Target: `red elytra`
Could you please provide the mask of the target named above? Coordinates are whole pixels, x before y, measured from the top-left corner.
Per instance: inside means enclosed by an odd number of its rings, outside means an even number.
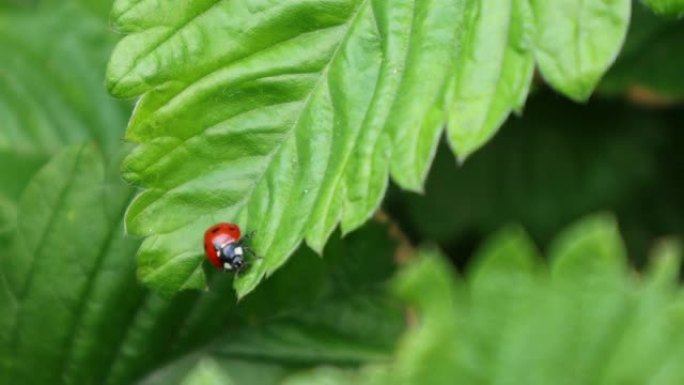
[[[220,223],[210,227],[204,234],[204,249],[206,257],[212,264],[218,268],[222,268],[222,262],[220,259],[220,253],[219,248],[228,244],[239,241],[241,236],[240,228],[236,224],[230,223]]]

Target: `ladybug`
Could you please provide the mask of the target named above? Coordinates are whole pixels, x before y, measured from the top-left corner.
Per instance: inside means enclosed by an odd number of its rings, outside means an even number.
[[[255,255],[253,251],[248,247],[243,244],[251,237],[253,233],[241,238],[241,230],[236,224],[230,223],[218,223],[207,229],[204,235],[204,249],[206,257],[214,266],[225,271],[234,271],[238,273],[243,269],[246,263],[245,258],[245,253]]]

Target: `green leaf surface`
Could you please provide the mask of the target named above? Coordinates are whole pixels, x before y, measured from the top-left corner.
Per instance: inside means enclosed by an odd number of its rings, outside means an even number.
[[[231,385],[234,383],[218,363],[213,360],[208,358],[200,361],[185,378],[180,385],[219,385],[217,384]]]
[[[561,0],[557,1],[537,0],[530,0],[533,10],[536,28],[535,57],[542,75],[556,90],[577,101],[586,101],[602,76],[614,61],[623,43],[629,23],[632,0]]]
[[[29,155],[43,156],[55,153],[66,145],[95,141],[109,156],[120,147],[120,132],[125,125],[128,106],[108,96],[102,85],[105,63],[116,38],[102,21],[71,2],[65,2],[58,6],[38,6],[33,9],[0,12],[0,52],[6,53],[0,63],[0,112],[3,118],[0,133],[0,151],[12,151]],[[75,20],[68,29],[64,27],[63,20]]]
[[[684,13],[684,0],[642,0],[642,2],[655,12],[659,14],[681,17]]]
[[[512,110],[521,110],[527,97],[534,69],[533,47],[534,41],[534,25],[529,0],[491,0],[470,2],[461,57],[461,61],[457,67],[455,94],[449,120],[448,133],[449,141],[454,151],[462,162],[491,138],[506,119]]]
[[[19,212],[19,222],[9,255],[0,254],[0,383],[49,383],[55,379],[66,384],[98,383],[107,384],[129,383],[151,373],[154,369],[199,349],[213,353],[216,357],[249,362],[267,359],[287,368],[326,363],[337,365],[359,364],[385,359],[402,324],[401,309],[382,292],[382,281],[391,273],[393,246],[383,226],[371,226],[342,242],[335,236],[327,251],[330,258],[323,260],[309,252],[300,253],[296,263],[288,264],[282,276],[267,281],[253,296],[237,305],[231,288],[231,275],[214,273],[208,293],[185,293],[170,300],[161,298],[141,288],[136,282],[134,253],[139,244],[137,240],[125,237],[123,231],[123,214],[133,190],[119,183],[116,173],[105,169],[101,157],[92,145],[74,147],[58,154],[32,179],[22,197]],[[193,377],[202,378],[204,369],[199,368]],[[179,381],[187,376],[174,376]],[[357,269],[362,261],[364,270]]]
[[[124,178],[144,189],[127,211],[127,230],[146,238],[140,251],[140,275],[144,282],[165,294],[204,286],[206,280],[199,266],[203,257],[196,241],[208,226],[220,221],[234,221],[247,231],[258,230],[253,246],[263,258],[235,282],[238,294],[243,297],[286,261],[302,240],[319,252],[339,222],[345,234],[363,224],[380,204],[390,176],[403,188],[420,191],[445,122],[448,127],[450,143],[462,161],[491,137],[512,110],[521,110],[529,89],[535,51],[543,72],[557,88],[578,100],[586,97],[619,50],[629,16],[630,0],[604,0],[589,5],[576,0],[564,0],[559,6],[525,0],[457,1],[319,0],[267,2],[261,0],[169,2],[120,0],[114,4],[112,22],[117,29],[128,34],[117,46],[109,64],[107,83],[113,95],[125,98],[141,96],[125,137],[138,145],[123,164]]]
[[[288,376],[280,383],[283,385],[336,385],[357,384],[360,380],[360,376],[355,371],[343,370],[337,368],[323,367],[312,369],[312,370]]]
[[[116,28],[129,33],[116,48],[109,66],[108,85],[113,94],[122,98],[142,95],[125,137],[139,145],[123,164],[126,179],[145,188],[127,211],[127,228],[131,233],[147,236],[140,251],[140,275],[143,281],[165,293],[203,286],[202,257],[197,241],[208,226],[219,221],[236,221],[244,229],[258,231],[253,245],[263,258],[235,284],[241,296],[252,290],[262,278],[282,265],[304,237],[313,249],[320,250],[339,221],[346,233],[366,221],[379,204],[386,188],[388,171],[404,187],[419,190],[445,119],[443,87],[450,76],[462,6],[462,1],[286,1],[269,4],[257,0],[172,2],[150,14],[157,1],[117,1],[112,18]]]
[[[3,383],[46,383],[58,377],[70,384],[93,375],[97,369],[90,366],[96,358],[104,359],[116,352],[99,348],[97,344],[118,336],[114,333],[100,341],[83,338],[83,333],[96,333],[108,322],[119,322],[128,315],[125,309],[137,301],[136,289],[130,288],[129,298],[112,298],[107,291],[124,283],[119,276],[100,271],[118,263],[130,266],[126,260],[138,244],[122,238],[120,219],[130,191],[123,189],[112,195],[104,189],[104,170],[101,160],[91,146],[73,148],[61,153],[32,179],[22,197],[18,218],[18,227],[10,254],[2,256],[2,277],[6,285],[8,302],[1,303],[3,330],[0,341]],[[101,312],[109,306],[121,309],[121,315]],[[101,304],[95,307],[90,301],[95,296]],[[108,210],[119,210],[118,218]],[[41,370],[34,370],[39,363]],[[46,328],[46,321],[52,326]]]
[[[44,1],[10,5],[0,10],[0,51],[5,54],[0,62],[0,112],[0,207],[0,239],[6,238],[16,225],[16,214],[19,196],[32,176],[51,156],[65,146],[93,140],[110,156],[114,156],[120,146],[119,136],[124,126],[129,109],[127,105],[110,97],[103,86],[104,65],[115,40],[104,21],[95,17],[73,1],[61,2]],[[0,240],[0,252],[6,248],[6,241]],[[69,28],[64,27],[64,20],[69,20]],[[98,4],[108,6],[106,0]]]
[[[588,218],[567,230],[555,240],[550,249],[549,253],[553,263],[553,273],[558,280],[566,280],[571,283],[576,283],[582,282],[595,273],[601,274],[608,273],[625,273],[621,270],[624,266],[627,257],[624,245],[619,233],[615,219],[605,214]]]
[[[465,383],[510,384],[577,384],[591,383],[599,385],[630,384],[678,384],[684,377],[684,371],[678,363],[684,358],[683,291],[677,280],[681,258],[681,248],[675,241],[666,240],[656,249],[651,267],[644,277],[637,278],[623,269],[626,261],[614,221],[605,214],[584,219],[562,233],[552,249],[555,255],[548,269],[529,269],[534,253],[526,236],[518,228],[508,228],[494,236],[478,254],[478,267],[468,272],[466,285],[455,279],[450,266],[439,253],[423,251],[422,256],[398,276],[396,286],[400,295],[417,310],[417,321],[402,338],[392,363],[357,372],[362,377],[356,384],[442,384]],[[578,277],[581,266],[590,278]],[[616,275],[616,264],[623,267]],[[483,291],[492,294],[483,298]]]
[[[199,363],[207,359],[214,360],[234,383],[262,385],[279,384],[282,380],[317,367],[344,368],[387,361],[397,335],[403,327],[402,311],[397,302],[389,299],[380,283],[387,274],[387,268],[369,266],[374,273],[364,277],[357,268],[347,270],[345,265],[367,259],[367,255],[349,252],[358,251],[357,247],[348,248],[345,244],[367,247],[371,244],[382,245],[372,241],[374,231],[363,230],[355,239],[342,245],[334,240],[325,249],[334,257],[322,260],[309,252],[301,254],[284,268],[283,273],[267,281],[252,295],[241,302],[238,315],[245,320],[219,336],[211,334],[214,338],[198,352],[191,353],[149,374],[141,383],[147,385],[165,384],[170,385],[179,383],[179,379],[188,376]],[[318,271],[312,269],[311,265],[318,266]]]
[[[531,291],[535,280],[539,279],[541,268],[541,257],[534,244],[522,229],[511,225],[490,237],[473,258],[473,263],[468,273],[473,300],[482,305],[483,309],[487,306],[498,309],[502,317],[508,317],[508,313],[514,309],[511,305]],[[487,333],[492,333],[499,322],[484,311],[479,322]],[[488,349],[495,350],[496,346],[489,346]]]

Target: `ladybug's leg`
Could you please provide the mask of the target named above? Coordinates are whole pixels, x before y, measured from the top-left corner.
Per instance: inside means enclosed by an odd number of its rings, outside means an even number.
[[[242,244],[252,239],[253,238],[256,231],[252,231],[242,237],[241,238],[239,241],[240,244]]]
[[[254,252],[254,250],[248,247],[244,247],[245,252],[249,254],[253,257],[258,260],[263,259],[262,257],[256,254],[256,252]]]

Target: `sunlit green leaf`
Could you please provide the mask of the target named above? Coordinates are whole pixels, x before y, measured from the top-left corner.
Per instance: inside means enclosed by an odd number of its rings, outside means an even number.
[[[125,178],[146,188],[127,211],[128,231],[147,237],[140,251],[140,278],[163,292],[203,286],[204,278],[199,267],[202,257],[197,241],[208,226],[217,221],[236,220],[243,229],[257,230],[254,247],[264,257],[236,282],[241,296],[253,289],[263,276],[280,267],[303,238],[318,251],[340,220],[345,233],[361,225],[376,209],[386,188],[389,169],[402,186],[419,190],[445,119],[445,84],[452,75],[451,64],[455,55],[456,33],[462,15],[463,1],[370,1],[348,0],[324,1],[285,1],[269,4],[257,0],[172,2],[150,14],[157,1],[120,1],[115,4],[114,25],[129,33],[114,51],[108,73],[108,88],[119,97],[142,95],[125,137],[140,144],[124,163]]]
[[[489,140],[503,123],[511,110],[521,110],[527,96],[534,68],[533,51],[534,27],[529,0],[493,0],[470,2],[461,57],[457,70],[455,95],[450,114],[448,130],[450,143],[458,157],[462,161]]]
[[[541,44],[540,65],[555,87],[578,99],[587,96],[620,47],[629,16],[630,0],[603,0],[597,5],[568,0],[552,6],[526,0],[458,1],[319,0],[266,2],[260,0],[171,2],[119,0],[114,5],[113,24],[127,34],[113,53],[107,76],[109,90],[118,97],[141,97],[125,137],[139,145],[124,162],[124,178],[144,188],[128,210],[127,228],[131,233],[147,237],[140,251],[140,278],[163,293],[204,286],[201,249],[196,242],[206,228],[217,221],[233,221],[249,231],[257,230],[254,246],[264,258],[255,262],[249,272],[238,279],[235,286],[241,297],[253,289],[263,277],[278,269],[302,240],[319,252],[339,222],[345,233],[355,229],[370,217],[382,198],[390,176],[403,188],[420,191],[443,127],[448,122],[450,142],[462,160],[488,140],[512,110],[522,108],[532,76],[534,44]]]
[[[604,73],[616,58],[626,34],[629,22],[632,0],[560,0],[556,1],[538,0],[530,0],[536,24],[535,56],[542,74],[553,87],[574,100],[583,101],[587,99]]]

